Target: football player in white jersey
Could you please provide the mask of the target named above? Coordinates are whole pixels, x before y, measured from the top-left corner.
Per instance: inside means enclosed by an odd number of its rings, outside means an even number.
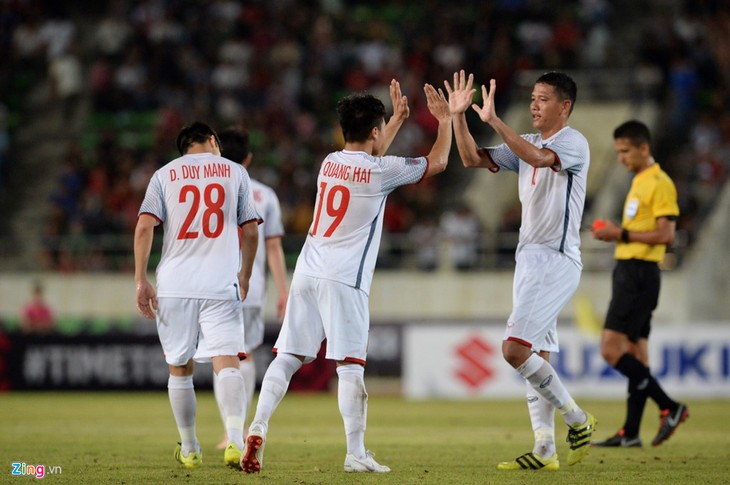
[[[175,459],[189,469],[200,466],[203,459],[195,429],[196,400],[193,384],[194,357],[200,334],[206,337],[207,353],[195,357],[200,360],[210,359],[219,380],[229,442],[223,458],[230,467],[239,467],[242,448],[244,391],[238,357],[244,353],[244,333],[240,301],[246,298],[258,241],[258,223],[262,221],[255,209],[249,177],[244,167],[221,157],[218,135],[205,123],[196,122],[182,128],[177,139],[177,147],[182,156],[166,164],[152,175],[140,210],[134,238],[136,301],[139,312],[147,318],[156,319],[159,338],[169,367],[168,393],[181,440],[174,452]],[[164,229],[162,256],[156,270],[156,291],[146,278],[155,226],[161,223]],[[239,243],[239,226],[243,243]]]
[[[367,395],[363,379],[366,360],[369,325],[368,296],[381,237],[384,208],[388,194],[401,185],[412,184],[441,172],[446,168],[452,139],[451,116],[444,94],[427,84],[424,88],[430,112],[438,121],[438,133],[430,153],[425,157],[410,158],[384,155],[409,112],[407,97],[402,96],[399,83],[393,79],[389,89],[394,112],[386,125],[384,104],[372,95],[355,93],[340,100],[337,109],[345,141],[344,149],[329,154],[322,163],[317,180],[318,190],[313,220],[294,272],[284,322],[275,346],[276,356],[265,374],[255,414],[246,440],[242,468],[250,474],[261,471],[267,429],[270,418],[286,392],[293,374],[304,364],[315,359],[323,339],[327,339],[326,359],[336,360],[338,379],[338,403],[344,424],[347,446],[344,468],[347,472],[389,472],[389,468],[376,462],[364,444],[367,413]]]
[[[453,87],[446,82],[458,151],[465,167],[484,168],[496,173],[503,168],[517,173],[522,215],[513,288],[513,308],[507,323],[502,348],[503,356],[526,380],[528,405],[535,438],[534,450],[508,462],[498,464],[499,470],[558,470],[559,465],[554,436],[554,409],[560,410],[568,427],[568,465],[578,463],[588,451],[596,419],[576,404],[549,361],[550,352],[559,352],[556,326],[558,314],[571,298],[578,285],[582,268],[579,231],[585,199],[587,175],[590,161],[588,142],[582,134],[567,125],[575,102],[577,89],[573,80],[564,73],[548,72],[539,77],[533,86],[530,109],[535,134],[519,135],[496,115],[494,104],[496,82],[491,79],[489,88],[482,86],[483,107],[473,103],[473,75],[466,76],[463,70],[454,74]],[[477,112],[481,120],[491,126],[505,143],[495,147],[480,148],[467,128],[465,114],[470,105]]]
[[[244,423],[244,437],[247,432],[246,422],[253,399],[256,381],[256,371],[254,357],[254,352],[263,342],[265,324],[263,310],[266,298],[267,268],[271,275],[277,292],[276,305],[276,314],[279,319],[283,319],[288,295],[287,274],[281,239],[284,235],[284,228],[279,200],[274,190],[251,177],[251,184],[256,210],[264,221],[259,227],[258,247],[255,258],[247,297],[241,304],[244,318],[246,359],[240,361],[240,371],[243,378],[246,401],[246,407],[243,411]],[[241,163],[248,170],[254,158],[251,152],[248,133],[238,128],[229,128],[219,133],[222,155],[232,161]],[[214,372],[213,380],[215,397],[224,423],[225,418],[218,381]],[[228,439],[226,435],[217,447],[221,449],[227,447]],[[198,349],[204,348],[205,344],[202,340]]]

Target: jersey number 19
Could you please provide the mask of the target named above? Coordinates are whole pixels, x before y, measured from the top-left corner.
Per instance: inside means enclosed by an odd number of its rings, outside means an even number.
[[[323,237],[330,237],[342,221],[347,211],[350,200],[350,192],[348,187],[341,185],[334,185],[328,189],[328,182],[320,182],[319,196],[315,213],[316,214],[312,232],[313,237],[317,235],[318,228],[323,205],[326,206],[326,214],[334,219],[324,233]]]

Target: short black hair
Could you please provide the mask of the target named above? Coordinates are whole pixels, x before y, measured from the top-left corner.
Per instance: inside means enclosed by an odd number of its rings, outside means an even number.
[[[191,145],[198,143],[204,143],[210,136],[214,136],[219,149],[221,145],[215,130],[205,123],[200,121],[195,121],[183,127],[178,134],[176,142],[177,148],[181,155],[185,155],[189,149]]]
[[[337,104],[337,110],[339,117],[339,122],[346,142],[363,142],[367,140],[373,127],[379,127],[384,120],[386,114],[384,104],[377,98],[370,94],[364,93],[355,93],[342,98]]]
[[[222,131],[220,134],[221,151],[223,156],[230,160],[241,164],[247,158],[251,151],[250,149],[249,136],[248,132],[241,128],[235,127],[229,127]]]
[[[637,147],[644,143],[651,145],[651,137],[649,128],[643,122],[636,120],[630,120],[619,125],[614,131],[613,135],[614,139],[624,138],[629,140],[631,144]]]
[[[575,104],[577,96],[577,86],[573,79],[563,72],[552,71],[542,74],[534,84],[540,83],[547,84],[554,87],[557,93],[563,100],[568,99],[571,101],[571,106],[569,114],[571,113]]]

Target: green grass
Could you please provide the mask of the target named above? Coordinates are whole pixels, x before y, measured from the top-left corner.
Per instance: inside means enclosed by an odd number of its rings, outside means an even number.
[[[689,401],[691,417],[662,447],[637,449],[593,449],[583,463],[570,467],[564,463],[559,472],[497,472],[496,462],[513,458],[531,449],[532,435],[525,404],[519,401],[408,401],[396,396],[371,395],[365,445],[377,453],[377,459],[394,470],[388,475],[345,474],[342,469],[346,442],[334,394],[288,394],[270,422],[264,469],[260,475],[245,475],[226,468],[222,462],[222,452],[214,449],[223,431],[211,392],[200,391],[198,397],[198,434],[203,446],[204,464],[200,469],[185,470],[171,458],[177,435],[166,393],[0,393],[0,483],[30,483],[10,475],[12,462],[62,467],[62,475],[46,475],[47,482],[76,484],[207,483],[297,484],[512,484],[543,483],[592,485],[605,484],[727,484],[730,459],[728,401]],[[597,437],[601,439],[613,433],[623,422],[624,404],[620,401],[581,401],[599,420]],[[655,406],[648,404],[641,436],[648,444],[656,431],[658,420]],[[559,457],[565,459],[567,448],[560,416],[556,416]]]

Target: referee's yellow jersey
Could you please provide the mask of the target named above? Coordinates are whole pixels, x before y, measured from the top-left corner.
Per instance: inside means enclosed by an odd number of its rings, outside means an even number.
[[[665,216],[679,216],[679,210],[675,185],[668,175],[662,170],[657,162],[650,166],[636,175],[633,179],[631,187],[625,201],[621,227],[630,231],[636,231],[643,232],[657,229],[657,218]],[[666,250],[666,245],[662,244],[654,245],[638,242],[624,243],[620,241],[616,244],[615,259],[619,260],[636,259],[647,261],[660,262],[664,257]]]

